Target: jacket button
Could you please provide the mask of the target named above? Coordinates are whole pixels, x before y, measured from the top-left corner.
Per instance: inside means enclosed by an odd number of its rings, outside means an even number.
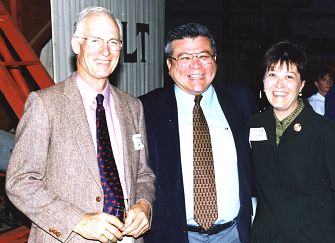
[[[97,196],[96,199],[97,202],[100,202],[101,201],[101,197],[99,196]]]

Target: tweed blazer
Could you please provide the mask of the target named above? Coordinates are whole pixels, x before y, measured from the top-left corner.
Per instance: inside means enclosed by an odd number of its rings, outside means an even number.
[[[85,213],[103,212],[103,191],[101,185],[95,150],[86,115],[79,90],[72,75],[66,80],[51,87],[30,94],[25,106],[25,111],[19,123],[16,134],[16,141],[7,171],[6,186],[7,195],[14,205],[32,220],[32,225],[29,242],[47,243],[58,242],[90,242],[72,231]],[[151,169],[147,165],[147,145],[144,118],[141,102],[137,99],[111,86],[111,94],[115,102],[115,108],[120,124],[122,136],[124,165],[125,169],[126,183],[130,207],[139,199],[146,199],[151,205],[154,197],[154,176]],[[135,134],[141,134],[141,138],[144,148],[140,149],[136,147],[131,137]],[[141,238],[133,242],[142,242]]]

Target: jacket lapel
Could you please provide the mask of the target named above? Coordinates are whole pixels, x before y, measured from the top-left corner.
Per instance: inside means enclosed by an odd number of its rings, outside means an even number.
[[[274,151],[275,151],[277,147],[276,140],[276,123],[275,118],[273,114],[273,110],[272,108],[265,112],[264,113],[264,122],[263,122],[267,137],[268,141],[271,145]]]
[[[173,129],[173,131],[178,131],[178,119],[177,104],[175,96],[174,87],[173,85],[169,86],[165,87],[166,90],[167,88],[167,92],[163,92],[162,99],[162,117],[162,121],[167,128],[169,129]],[[172,137],[175,142],[177,137],[179,144],[179,133],[174,132],[171,136]]]
[[[281,141],[284,141],[293,137],[303,135],[306,131],[307,126],[303,122],[309,119],[308,117],[311,113],[311,109],[313,109],[309,106],[310,105],[305,103],[305,107],[303,108],[301,112],[292,122],[287,128],[283,134]]]
[[[79,148],[83,156],[83,162],[86,164],[90,171],[98,186],[101,188],[100,176],[97,164],[96,153],[87,119],[84,107],[79,90],[73,77],[73,76],[65,81],[65,89],[64,93],[68,101],[64,108],[66,112],[64,113],[67,115],[68,123]]]
[[[130,196],[131,188],[130,188],[133,182],[132,175],[134,174],[131,161],[134,161],[135,154],[134,154],[132,149],[134,146],[132,142],[132,135],[137,133],[130,128],[134,128],[133,119],[130,112],[129,108],[129,104],[126,99],[122,99],[123,96],[120,95],[118,90],[111,85],[110,86],[111,94],[113,98],[115,105],[116,112],[121,130],[122,140],[123,152],[124,174],[125,172],[126,185],[128,196]]]
[[[165,91],[166,92],[162,92],[159,103],[160,103],[161,112],[159,113],[161,118],[157,123],[160,123],[159,127],[164,130],[166,142],[169,146],[169,151],[171,151],[169,159],[169,163],[165,163],[164,171],[166,171],[166,177],[169,181],[173,182],[174,187],[172,188],[171,195],[174,198],[177,209],[180,214],[178,215],[185,215],[185,203],[182,170],[180,151],[180,144],[178,122],[178,118],[177,103],[174,90],[174,85],[175,84],[171,83],[164,87]]]
[[[214,86],[215,91],[217,95],[219,103],[224,114],[226,118],[232,132],[235,142],[235,143],[239,141],[239,136],[241,127],[239,127],[241,123],[241,119],[245,118],[244,117],[244,113],[243,115],[242,111],[238,110],[235,105],[231,99],[229,99],[230,95],[225,93],[230,91],[226,90],[221,90],[221,89]]]

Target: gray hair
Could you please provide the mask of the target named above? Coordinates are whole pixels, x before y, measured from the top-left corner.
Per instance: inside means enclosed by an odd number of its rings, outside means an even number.
[[[122,40],[122,25],[120,20],[114,17],[114,16],[111,11],[107,9],[102,7],[95,6],[93,7],[89,7],[85,8],[78,14],[76,19],[74,23],[73,36],[80,36],[84,31],[85,25],[84,27],[85,20],[87,17],[93,14],[104,14],[112,18],[116,23],[119,29],[120,36],[120,40]]]
[[[213,54],[216,54],[216,46],[214,38],[206,26],[196,23],[188,23],[176,27],[176,28],[170,31],[167,36],[165,44],[165,49],[164,49],[166,57],[170,57],[173,53],[172,52],[172,43],[174,40],[178,40],[186,38],[196,38],[201,36],[203,37],[207,37],[210,41]]]

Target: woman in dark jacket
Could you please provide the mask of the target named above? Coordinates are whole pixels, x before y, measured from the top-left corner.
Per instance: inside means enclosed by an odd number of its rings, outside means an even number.
[[[249,138],[252,149],[257,197],[257,206],[256,215],[252,226],[251,243],[328,243],[335,242],[335,152],[334,148],[335,140],[335,124],[313,111],[308,102],[304,102],[299,96],[305,84],[305,69],[307,61],[306,55],[300,47],[293,43],[285,41],[273,45],[266,53],[264,59],[265,74],[263,80],[265,93],[271,106],[268,111],[253,116],[249,122]]]

